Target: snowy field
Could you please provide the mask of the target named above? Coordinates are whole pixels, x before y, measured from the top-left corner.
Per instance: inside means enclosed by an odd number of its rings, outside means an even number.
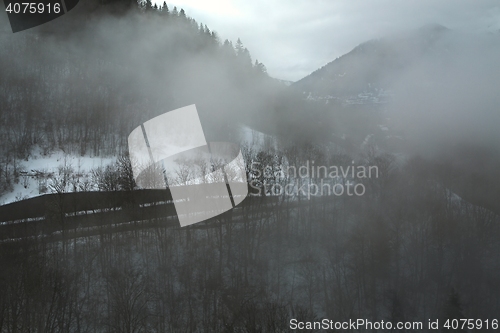
[[[0,205],[9,203],[29,198],[48,193],[53,193],[55,182],[65,179],[66,191],[70,192],[75,190],[82,189],[91,184],[92,170],[112,164],[116,161],[116,157],[97,157],[69,155],[59,151],[48,156],[44,156],[37,152],[27,161],[22,161],[18,164],[17,169],[19,176],[19,181],[13,184],[13,191],[7,192],[0,196]]]

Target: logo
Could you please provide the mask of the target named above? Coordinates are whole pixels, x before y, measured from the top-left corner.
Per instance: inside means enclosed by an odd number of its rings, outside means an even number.
[[[132,131],[128,138],[129,151],[134,177],[139,187],[150,189],[163,189],[169,187],[181,227],[200,222],[221,214],[232,209],[244,200],[248,193],[248,187],[244,161],[239,146],[228,142],[207,142],[201,124],[195,104],[168,112],[149,120]]]

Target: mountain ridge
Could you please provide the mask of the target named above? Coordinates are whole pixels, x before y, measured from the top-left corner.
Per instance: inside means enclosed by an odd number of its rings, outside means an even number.
[[[409,33],[369,40],[360,44],[347,53],[337,58],[303,78],[292,84],[292,87],[304,93],[310,93],[314,95],[325,96],[344,97],[356,95],[362,92],[384,90],[390,90],[393,77],[438,45],[443,36],[453,31],[439,24],[433,24],[424,26]]]

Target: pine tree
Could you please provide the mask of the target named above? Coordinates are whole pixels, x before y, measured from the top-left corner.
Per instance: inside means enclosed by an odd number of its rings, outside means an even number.
[[[205,23],[204,27],[204,31],[207,36],[210,36],[211,34],[211,32],[207,25]]]
[[[233,46],[232,42],[227,39],[226,39],[223,44],[222,47],[225,53],[226,54],[232,57],[236,56],[235,55],[235,49]]]
[[[239,63],[243,66],[247,68],[252,68],[252,63],[250,54],[247,48],[245,48],[239,37],[236,43],[235,50],[238,60]]]
[[[217,44],[219,44],[219,37],[216,31],[212,31],[211,33],[211,37],[213,41]]]
[[[198,30],[198,23],[192,18],[188,17],[187,19],[189,23],[189,25],[193,31]]]
[[[241,52],[238,56],[238,57],[243,65],[251,68],[252,66],[251,56],[250,53],[247,48],[243,48],[243,49]]]
[[[266,74],[267,76],[267,69],[263,63],[258,62],[257,58],[254,65],[254,67],[255,71],[259,74]]]
[[[242,42],[239,37],[238,39],[235,46],[236,55],[238,56],[242,54],[244,47]]]
[[[180,13],[179,11],[179,16],[182,18],[186,18],[186,15],[184,9],[181,8]]]
[[[147,12],[151,12],[153,10],[153,6],[151,0],[146,0],[145,3],[145,11]]]
[[[166,2],[164,1],[161,9],[161,13],[166,16],[169,15],[169,10]]]
[[[172,15],[174,16],[178,16],[178,10],[176,6],[175,5],[172,11]]]
[[[199,36],[203,37],[205,33],[205,31],[203,23],[200,23],[198,30],[198,32]]]

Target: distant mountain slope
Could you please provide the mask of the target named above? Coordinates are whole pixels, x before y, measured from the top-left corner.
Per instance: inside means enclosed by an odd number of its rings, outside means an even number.
[[[361,44],[348,53],[338,58],[293,84],[292,87],[314,96],[323,96],[340,97],[355,96],[363,92],[382,92],[391,89],[393,78],[410,65],[428,52],[445,50],[441,42],[443,35],[450,33],[449,29],[440,25],[428,25],[408,34],[387,38],[371,40]]]

